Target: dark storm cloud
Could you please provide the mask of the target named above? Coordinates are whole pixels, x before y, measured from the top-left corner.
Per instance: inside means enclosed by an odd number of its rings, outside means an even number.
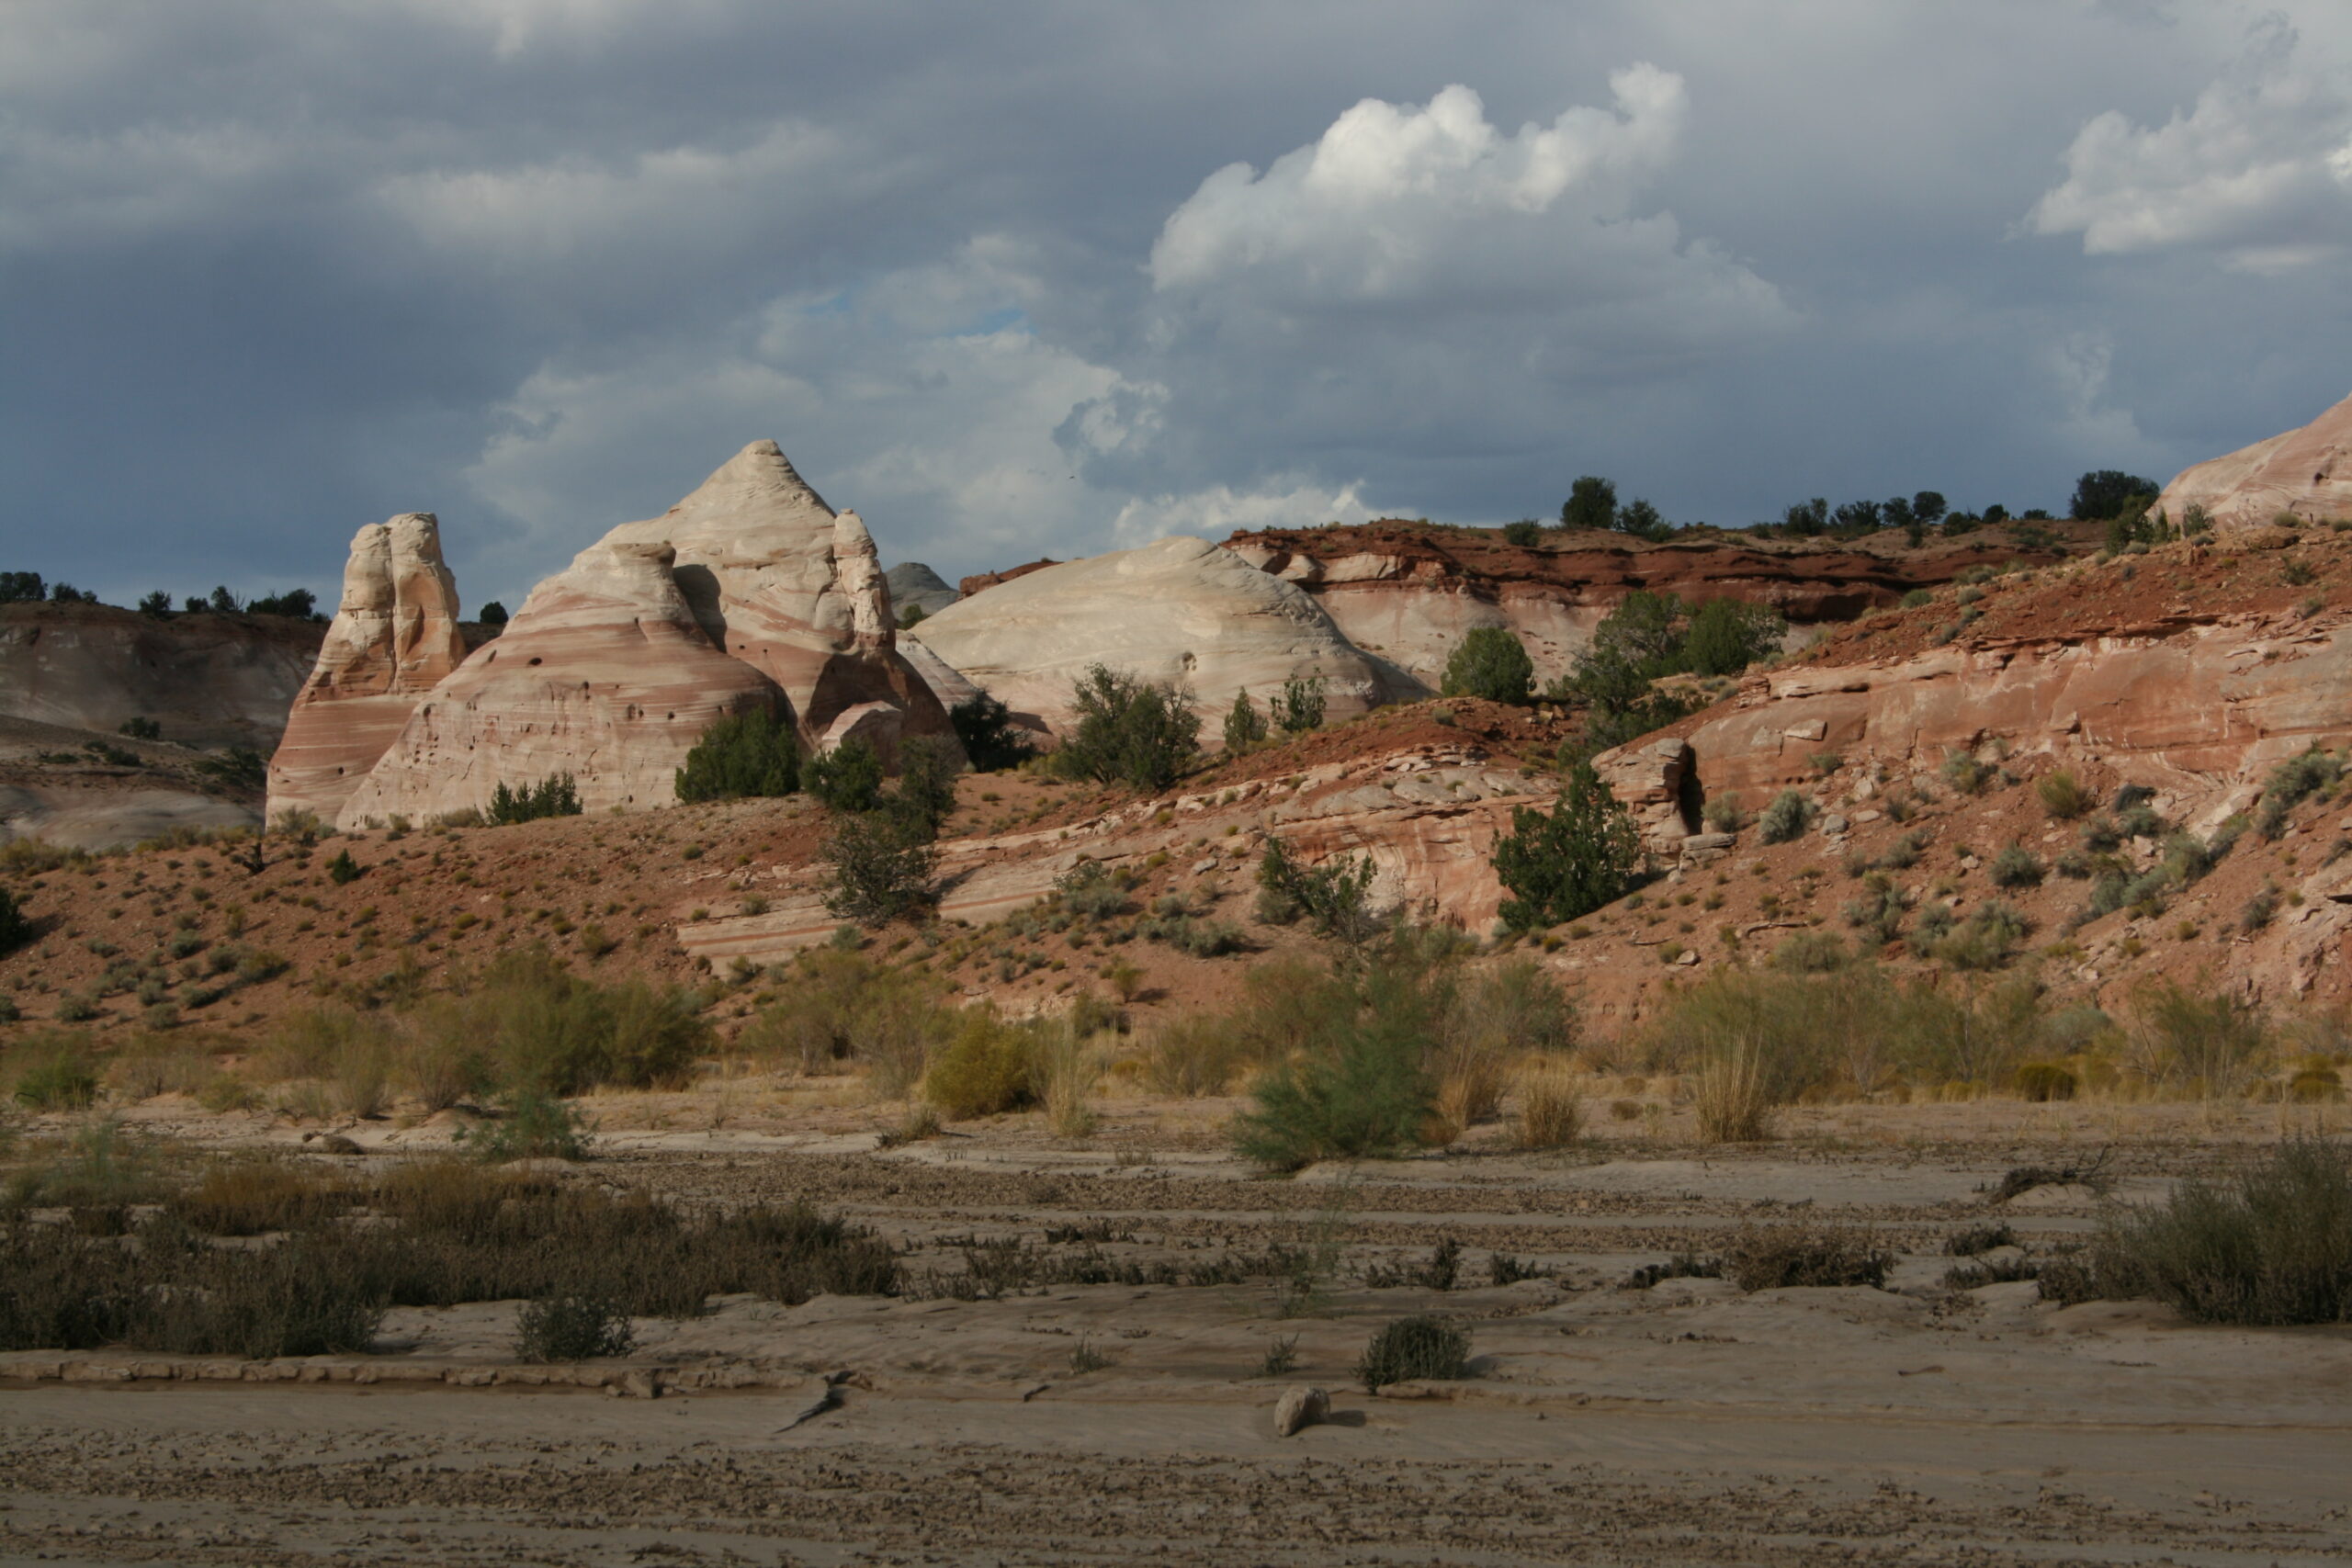
[[[2304,420],[2345,392],[2352,206],[2352,27],[2335,6],[1994,0],[1970,6],[1840,0],[1639,6],[945,6],[614,0],[319,0],[307,4],[22,0],[0,11],[0,431],[9,559],[124,598],[149,588],[332,586],[351,530],[400,509],[437,509],[468,599],[514,595],[614,522],[654,513],[747,439],[774,434],[835,503],[859,505],[890,553],[956,570],[1186,531],[1394,512],[1482,522],[1551,511],[1577,472],[1602,471],[1679,517],[1745,523],[1797,498],[1940,488],[1964,501],[2055,505],[2082,468],[2172,468]]]

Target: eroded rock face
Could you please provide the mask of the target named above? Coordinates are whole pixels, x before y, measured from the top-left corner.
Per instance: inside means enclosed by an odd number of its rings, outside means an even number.
[[[2004,648],[1946,647],[1882,662],[1795,669],[1750,680],[1733,701],[1676,728],[1673,738],[1646,739],[1595,759],[1596,767],[1657,832],[1666,830],[1652,784],[1664,784],[1660,749],[1683,743],[1705,798],[1732,794],[1752,811],[1782,788],[1812,784],[1817,755],[1881,767],[1894,777],[1931,773],[1953,753],[2050,754],[2063,761],[2095,761],[2128,778],[2193,798],[2233,798],[2279,761],[2315,744],[2334,746],[2352,739],[2352,713],[2342,694],[2352,686],[2352,625],[2242,616],[2188,627],[2168,636],[2113,636]]]
[[[2186,469],[2167,485],[2157,502],[2171,520],[2179,521],[2192,505],[2202,507],[2217,527],[2245,527],[2269,524],[2287,512],[2305,521],[2352,519],[2352,397],[2348,397],[2304,426]]]
[[[113,736],[125,720],[141,716],[157,720],[168,739],[201,747],[241,745],[266,751],[276,747],[287,726],[288,711],[314,667],[323,628],[307,620],[282,616],[183,615],[156,618],[110,605],[25,603],[0,605],[0,716]]]
[[[871,537],[854,512],[838,514],[803,480],[773,440],[748,445],[662,517],[621,525],[607,536],[607,542],[665,543],[674,550],[676,584],[715,647],[760,671],[784,694],[805,744],[817,745],[843,709],[880,701],[901,708],[906,736],[950,734],[945,714],[927,685],[898,654],[890,599]]]
[[[401,730],[422,696],[459,666],[466,653],[454,579],[442,558],[436,517],[417,512],[361,528],[353,539],[341,600],[311,675],[293,702],[284,736],[269,765],[268,810],[304,809],[332,821]]]
[[[1487,534],[1390,522],[1349,528],[1236,533],[1224,547],[1244,561],[1307,591],[1351,641],[1434,686],[1453,651],[1473,628],[1503,626],[1518,635],[1533,661],[1538,683],[1566,673],[1601,620],[1634,590],[1678,593],[1691,603],[1720,596],[1770,605],[1796,627],[1845,619],[1894,604],[1912,588],[1943,584],[1972,565],[2053,557],[1982,539],[1925,555],[1891,554],[1859,548],[1753,545],[1722,540],[1648,544],[1615,535],[1579,532],[1539,549],[1511,546]]]
[[[1023,724],[1054,734],[1070,722],[1073,682],[1092,663],[1189,688],[1200,705],[1209,742],[1238,692],[1247,688],[1261,707],[1288,680],[1322,674],[1327,682],[1327,717],[1335,721],[1386,703],[1430,694],[1410,676],[1353,646],[1309,594],[1205,540],[1176,536],[1146,547],[1023,572],[950,605],[907,635],[971,682],[1008,705]]]
[[[1112,868],[1187,861],[1195,891],[1243,897],[1270,838],[1306,865],[1369,859],[1374,870],[1367,895],[1372,905],[1483,932],[1495,920],[1505,894],[1491,864],[1496,839],[1511,829],[1514,810],[1548,805],[1554,784],[1466,746],[1420,747],[1310,767],[1290,779],[1250,780],[1229,787],[1132,799],[1077,824],[996,837],[947,839],[937,846],[944,895],[938,912],[947,919],[984,925],[1041,900],[1084,858]],[[686,953],[723,968],[737,959],[767,964],[830,939],[840,921],[824,908],[824,868],[799,867],[771,885],[771,904],[761,913],[691,920],[683,903],[675,933]],[[688,896],[707,905],[707,892]]]
[[[417,703],[371,772],[357,784],[338,813],[338,825],[352,829],[398,815],[422,822],[446,813],[487,807],[498,784],[519,788],[564,773],[573,776],[585,811],[643,808],[673,801],[673,775],[704,729],[720,716],[781,705],[782,694],[761,671],[716,649],[673,576],[674,552],[667,543],[609,537],[578,555],[569,569],[537,586],[500,637],[477,651]]]

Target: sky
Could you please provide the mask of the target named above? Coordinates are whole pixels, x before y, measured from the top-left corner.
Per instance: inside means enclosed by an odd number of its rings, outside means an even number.
[[[1555,514],[1577,475],[1602,474],[1677,520],[1744,525],[1799,501],[1943,491],[1957,506],[2064,507],[2079,472],[2114,467],[2155,478],[2310,420],[2352,389],[2352,7],[2340,0],[1735,0],[1134,5],[865,0],[6,0],[0,22],[0,559],[130,603],[147,590],[334,592],[352,532],[401,511],[435,511],[464,600],[509,604],[616,523],[657,514],[747,442],[772,435],[831,503],[861,511],[886,556],[957,574],[1193,534],[1402,515],[1477,525]]]

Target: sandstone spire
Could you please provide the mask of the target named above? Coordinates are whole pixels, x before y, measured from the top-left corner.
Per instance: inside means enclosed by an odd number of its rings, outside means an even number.
[[[465,656],[455,580],[442,558],[436,518],[430,513],[411,513],[360,528],[351,543],[342,597],[313,670],[296,699],[268,774],[268,810],[308,809],[331,821],[403,725],[420,696],[456,669]]]

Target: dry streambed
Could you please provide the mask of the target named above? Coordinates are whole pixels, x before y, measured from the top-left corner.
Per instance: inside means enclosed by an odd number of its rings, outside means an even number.
[[[809,1199],[874,1227],[903,1250],[903,1297],[820,1295],[797,1306],[738,1295],[694,1319],[638,1319],[632,1356],[575,1371],[514,1363],[513,1303],[394,1310],[371,1354],[259,1368],[97,1354],[6,1357],[0,1428],[0,1561],[290,1562],[1098,1562],[1162,1553],[1173,1562],[2322,1562],[2352,1546],[2339,1481],[2352,1454],[2352,1338],[2341,1331],[2188,1328],[2143,1303],[2043,1303],[2031,1281],[1947,1290],[1945,1238],[1994,1218],[2045,1256],[2081,1234],[2097,1199],[2047,1188],[1996,1209],[1984,1194],[2015,1149],[1855,1152],[1673,1161],[1419,1160],[1277,1184],[1239,1179],[1209,1158],[1119,1166],[985,1138],[870,1155],[640,1153],[593,1162],[564,1180],[645,1187],[696,1203]],[[1860,1227],[1898,1254],[1888,1286],[1743,1291],[1711,1277],[1623,1289],[1630,1269],[1793,1217]],[[1452,1314],[1471,1329],[1471,1378],[1366,1393],[1349,1371],[1375,1328],[1422,1311]],[[1331,1391],[1330,1417],[1284,1439],[1272,1419],[1281,1392],[1305,1382]],[[1408,1281],[1449,1237],[1460,1246],[1451,1291]],[[2120,1163],[2125,1190],[2154,1190],[2165,1152],[2143,1148]],[[1489,1284],[1491,1251],[1535,1277]]]

